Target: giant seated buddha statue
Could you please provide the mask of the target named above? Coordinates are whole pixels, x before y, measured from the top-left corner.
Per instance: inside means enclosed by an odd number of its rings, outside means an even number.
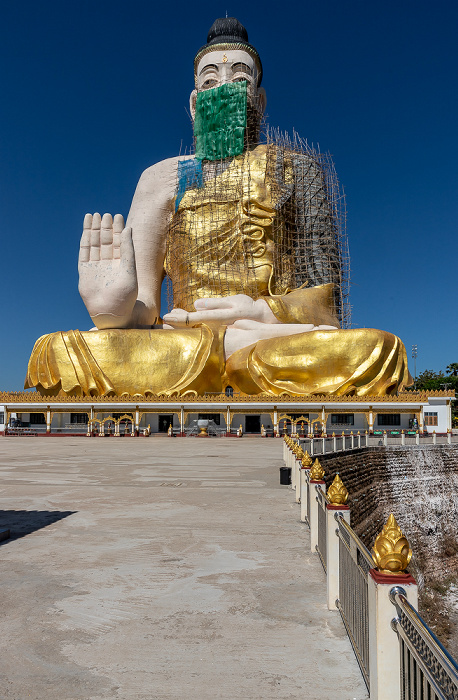
[[[224,391],[228,385],[242,394],[343,395],[382,395],[394,393],[410,382],[405,349],[399,338],[382,330],[341,328],[344,317],[343,254],[329,175],[320,156],[297,138],[292,142],[283,136],[259,135],[265,103],[260,55],[248,40],[246,29],[234,18],[216,19],[194,62],[195,85],[190,102],[194,125],[195,155],[170,158],[148,168],[140,178],[126,223],[120,214],[86,214],[79,255],[79,291],[96,328],[86,331],[73,330],[45,335],[36,342],[28,366],[25,388],[34,387],[43,395],[54,395],[62,390],[69,395],[182,395]],[[168,313],[160,319],[161,287],[165,276],[169,278],[173,302]]]

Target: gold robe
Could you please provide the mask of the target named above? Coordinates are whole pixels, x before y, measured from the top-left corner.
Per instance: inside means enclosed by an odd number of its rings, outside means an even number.
[[[343,395],[383,395],[393,393],[410,382],[405,349],[398,337],[383,331],[362,329],[307,332],[260,341],[235,353],[224,362],[224,326],[201,324],[197,327],[183,330],[151,330],[121,329],[81,332],[77,330],[43,336],[36,343],[29,362],[25,388],[36,387],[44,395],[55,395],[61,389],[70,395],[172,395],[199,394],[224,391],[226,385],[244,394]],[[294,283],[294,262],[291,255],[276,256],[276,248],[285,249],[283,237],[288,236],[277,214],[283,191],[269,177],[268,146],[259,146],[234,159],[224,172],[208,180],[201,189],[186,191],[171,219],[166,260],[166,271],[172,279],[175,306],[192,311],[194,300],[204,297],[221,297],[241,293],[266,300],[277,319],[286,324],[339,325],[334,308],[332,284],[289,291]],[[291,176],[286,166],[284,177],[286,184]]]

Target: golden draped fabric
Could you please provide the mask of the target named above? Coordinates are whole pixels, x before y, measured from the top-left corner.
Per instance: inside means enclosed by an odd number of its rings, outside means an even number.
[[[202,297],[221,297],[243,293],[255,299],[261,296],[283,294],[295,287],[294,278],[294,262],[292,254],[279,256],[275,253],[284,247],[285,228],[282,217],[278,215],[278,206],[285,189],[272,176],[276,154],[275,148],[261,145],[233,159],[227,168],[215,177],[208,178],[203,187],[186,191],[172,217],[168,235],[165,269],[173,284],[174,307],[194,311],[193,302]],[[293,179],[291,167],[285,167],[283,178],[286,185]]]
[[[25,387],[36,386],[42,394],[56,394],[61,387],[68,395],[143,394],[184,395],[187,391],[198,395],[208,392],[220,392],[228,385],[245,394],[269,393],[273,395],[284,393],[299,395],[322,394],[372,396],[389,394],[409,383],[406,352],[402,342],[392,334],[372,329],[316,331],[260,341],[234,353],[224,364],[223,345],[224,328],[201,327],[183,330],[116,330],[58,333],[44,336],[37,341],[31,357]]]

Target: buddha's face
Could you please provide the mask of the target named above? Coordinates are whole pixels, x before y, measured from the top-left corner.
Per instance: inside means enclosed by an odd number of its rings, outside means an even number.
[[[265,90],[258,87],[258,70],[252,55],[242,50],[215,50],[204,55],[198,63],[196,75],[196,89],[191,93],[190,104],[193,119],[195,112],[195,105],[197,93],[210,89],[219,87],[225,83],[247,81],[247,96],[250,103],[257,104],[263,112],[265,105]]]

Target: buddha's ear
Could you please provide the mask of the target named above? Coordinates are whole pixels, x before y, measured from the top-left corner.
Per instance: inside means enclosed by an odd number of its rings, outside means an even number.
[[[194,121],[196,108],[197,90],[195,89],[191,92],[190,99],[190,110],[192,118],[193,122]]]
[[[259,88],[258,89],[258,94],[259,106],[260,110],[264,113],[265,112],[267,101],[265,88],[261,87]]]

